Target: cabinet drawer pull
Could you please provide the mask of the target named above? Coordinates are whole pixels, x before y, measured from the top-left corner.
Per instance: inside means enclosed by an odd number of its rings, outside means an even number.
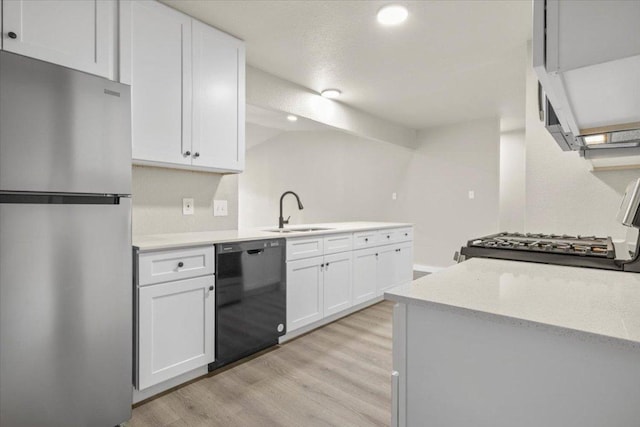
[[[209,289],[209,291],[213,291],[214,290],[214,286],[210,286]]]
[[[194,158],[198,158],[200,155],[200,153],[199,152],[195,152],[193,155]]]
[[[16,39],[17,38],[17,34],[14,32],[8,32],[8,37],[12,39]]]
[[[186,151],[185,153],[184,151],[184,156],[186,157],[191,155],[191,152],[190,151]]]
[[[390,239],[390,235],[387,235],[387,239]]]
[[[182,268],[184,265],[184,263],[183,262],[179,262],[178,264],[178,268]]]
[[[363,239],[366,241],[364,242],[368,242],[369,239],[367,238]]]

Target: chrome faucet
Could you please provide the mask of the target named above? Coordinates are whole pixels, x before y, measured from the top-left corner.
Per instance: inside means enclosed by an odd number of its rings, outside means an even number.
[[[289,223],[290,216],[285,220],[283,217],[283,201],[284,197],[288,194],[292,194],[297,200],[297,202],[299,210],[305,209],[304,208],[299,197],[295,192],[291,191],[287,191],[282,194],[282,195],[280,199],[280,208],[279,223],[279,227],[281,230],[284,226],[284,225]]]

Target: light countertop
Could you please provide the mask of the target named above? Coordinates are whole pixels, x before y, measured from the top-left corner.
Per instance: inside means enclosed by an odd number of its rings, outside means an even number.
[[[607,339],[622,340],[635,346],[640,345],[640,273],[621,272],[584,268],[490,259],[474,258],[384,293],[386,299],[393,301],[430,307],[436,306],[499,317],[526,323],[553,327]]]
[[[133,246],[142,251],[158,250],[190,246],[263,239],[284,238],[291,238],[307,236],[329,235],[347,232],[357,232],[361,231],[405,227],[411,227],[413,224],[405,223],[377,222],[344,222],[340,223],[302,224],[292,224],[284,228],[297,228],[310,227],[327,229],[307,232],[290,232],[286,233],[270,232],[265,230],[277,229],[277,226],[267,226],[258,228],[239,230],[210,231],[145,235],[133,235]]]

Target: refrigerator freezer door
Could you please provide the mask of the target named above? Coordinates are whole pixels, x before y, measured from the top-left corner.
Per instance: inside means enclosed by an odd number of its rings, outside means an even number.
[[[70,69],[6,52],[0,52],[0,191],[17,191],[117,194],[131,194],[131,155],[130,90],[128,86]]]
[[[16,427],[55,426],[113,426],[128,420],[131,414],[132,392],[132,289],[130,199],[122,198],[119,204],[106,205],[86,204],[38,204],[0,203],[0,374],[0,425]]]

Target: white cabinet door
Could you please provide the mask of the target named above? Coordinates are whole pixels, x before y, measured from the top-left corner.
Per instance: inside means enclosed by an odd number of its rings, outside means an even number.
[[[395,275],[394,286],[404,284],[413,281],[413,246],[411,242],[402,244],[396,246],[395,261],[395,267],[394,265]]]
[[[352,252],[345,252],[336,254],[324,256],[324,262],[323,283],[324,289],[324,316],[330,315],[351,307],[352,303]]]
[[[42,1],[20,0],[2,0],[3,15],[3,49],[23,55],[112,79],[115,73],[114,60],[117,51],[116,34],[117,4],[115,0],[52,0]]]
[[[377,291],[377,258],[378,248],[372,248],[359,250],[353,252],[353,305],[368,301],[376,297]]]
[[[391,246],[384,246],[376,248],[378,253],[377,276],[377,295],[382,295],[384,291],[394,286],[397,275],[396,271],[397,261],[397,251],[396,253],[397,245]]]
[[[187,165],[191,164],[191,39],[191,18],[155,1],[133,1],[131,5],[132,50],[131,55],[132,105],[132,155],[135,160]]]
[[[321,265],[324,262],[322,257],[313,258],[287,262],[287,333],[323,318],[323,289]]]
[[[244,134],[245,120],[244,115],[245,101],[244,88],[245,84],[244,69],[244,43],[216,29],[194,20],[192,24],[193,80],[193,132],[192,137],[193,165],[231,171],[242,171],[244,167]]]
[[[139,288],[138,315],[138,389],[142,390],[207,364],[214,360],[214,284],[214,276],[206,276],[193,279],[184,280]]]

